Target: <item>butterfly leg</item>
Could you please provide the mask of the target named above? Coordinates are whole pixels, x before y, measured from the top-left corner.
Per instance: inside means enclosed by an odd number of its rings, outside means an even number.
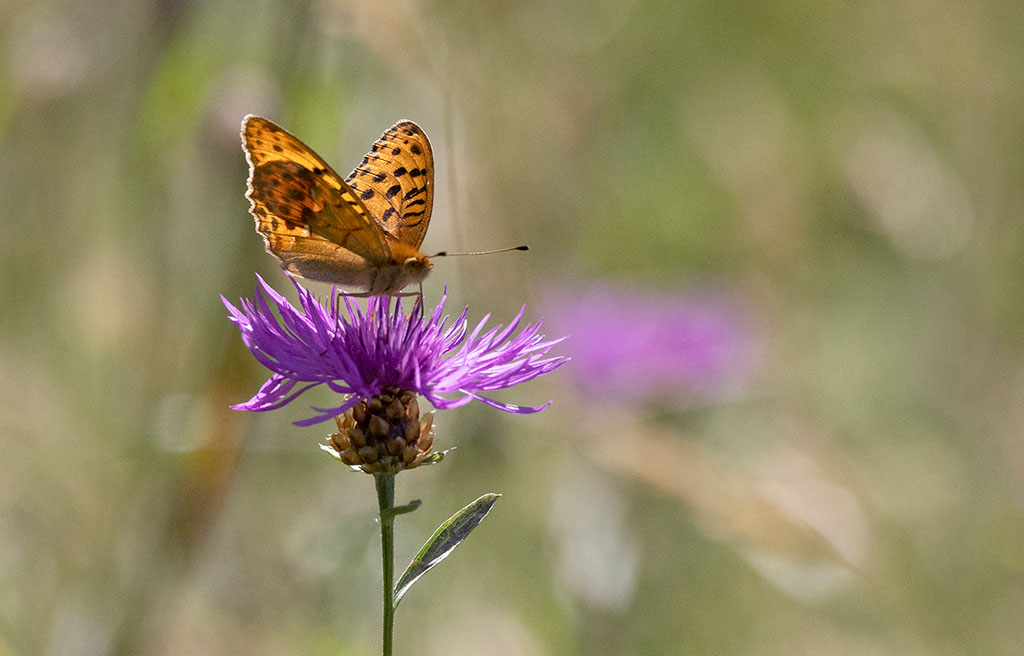
[[[334,341],[340,329],[340,306],[342,294],[335,288],[332,294],[332,302],[335,315],[335,325],[331,339],[327,349],[320,353],[321,357],[325,355],[334,345]]]
[[[366,298],[370,297],[370,293],[351,293],[339,290],[335,287],[333,294],[333,300],[335,315],[335,325],[328,349],[333,348],[334,341],[340,330],[340,305],[343,297],[358,298]],[[319,355],[323,356],[328,351],[326,350]]]

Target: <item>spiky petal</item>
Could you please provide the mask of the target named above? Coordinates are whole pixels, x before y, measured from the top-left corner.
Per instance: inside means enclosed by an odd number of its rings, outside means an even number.
[[[326,307],[293,278],[300,300],[297,308],[257,275],[259,282],[253,299],[240,299],[239,309],[222,297],[231,319],[241,331],[243,341],[257,359],[273,373],[251,400],[233,407],[240,410],[263,411],[280,408],[315,386],[324,385],[346,397],[337,407],[313,408],[316,414],[295,424],[305,426],[327,421],[389,389],[416,392],[438,409],[454,408],[476,400],[508,412],[523,414],[541,411],[551,403],[533,407],[504,404],[485,397],[485,393],[510,387],[554,371],[568,360],[561,356],[545,357],[549,349],[562,339],[548,340],[539,332],[540,321],[526,325],[518,332],[525,306],[508,325],[484,330],[489,314],[470,331],[467,319],[468,307],[453,321],[444,312],[446,292],[428,317],[419,298],[407,316],[399,299],[372,297],[364,310],[349,296],[343,296],[339,305],[335,288]]]

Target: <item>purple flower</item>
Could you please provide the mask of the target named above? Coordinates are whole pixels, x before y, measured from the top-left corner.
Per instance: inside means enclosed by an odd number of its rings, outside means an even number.
[[[294,423],[303,427],[327,421],[390,388],[412,391],[423,396],[437,409],[450,409],[477,400],[504,411],[523,414],[541,411],[551,403],[533,407],[502,404],[479,394],[510,387],[550,372],[567,362],[567,357],[543,357],[559,339],[546,341],[538,331],[541,322],[527,325],[514,337],[525,306],[505,329],[500,324],[483,333],[489,314],[468,334],[467,308],[446,328],[449,316],[442,314],[447,292],[428,318],[419,299],[408,316],[398,298],[392,307],[391,297],[371,297],[364,311],[351,297],[343,296],[344,312],[337,311],[337,288],[331,293],[329,310],[295,280],[300,308],[293,306],[260,277],[254,300],[240,299],[240,310],[221,296],[248,349],[272,374],[253,398],[232,408],[241,410],[264,411],[280,408],[314,386],[323,385],[349,398],[335,408],[313,408],[318,414]]]
[[[595,399],[634,403],[646,400],[671,398],[676,401],[721,396],[743,385],[757,359],[758,346],[744,313],[732,295],[713,291],[707,294],[659,292],[646,288],[598,282],[586,289],[573,289],[553,293],[546,306],[551,325],[573,336],[568,348],[573,361],[572,379],[584,395]]]

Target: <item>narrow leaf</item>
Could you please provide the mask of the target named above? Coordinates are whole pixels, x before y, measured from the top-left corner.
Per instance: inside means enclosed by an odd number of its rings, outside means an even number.
[[[448,556],[483,520],[501,495],[490,493],[482,496],[458,512],[439,526],[435,532],[412,561],[397,583],[394,594],[396,607],[408,589],[424,574]]]

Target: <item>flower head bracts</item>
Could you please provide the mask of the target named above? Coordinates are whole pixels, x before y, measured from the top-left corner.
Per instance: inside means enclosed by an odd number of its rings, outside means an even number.
[[[339,394],[350,395],[343,404],[332,408],[313,408],[318,414],[294,423],[304,426],[326,421],[391,387],[416,392],[438,409],[455,408],[475,399],[504,411],[522,414],[537,412],[551,404],[534,407],[503,404],[484,397],[481,393],[507,388],[553,371],[567,361],[566,357],[543,357],[560,339],[546,341],[539,332],[540,322],[528,324],[516,335],[525,307],[506,328],[498,325],[483,333],[489,314],[468,335],[467,308],[446,328],[449,317],[443,313],[446,291],[428,318],[419,299],[407,316],[399,298],[371,297],[364,311],[351,297],[343,296],[344,311],[337,311],[337,289],[332,292],[329,309],[320,303],[313,294],[294,281],[299,297],[298,309],[261,278],[253,300],[241,299],[240,310],[222,297],[231,319],[241,330],[243,341],[257,359],[273,374],[250,401],[232,407],[239,410],[264,411],[282,407],[312,387],[323,384]]]

